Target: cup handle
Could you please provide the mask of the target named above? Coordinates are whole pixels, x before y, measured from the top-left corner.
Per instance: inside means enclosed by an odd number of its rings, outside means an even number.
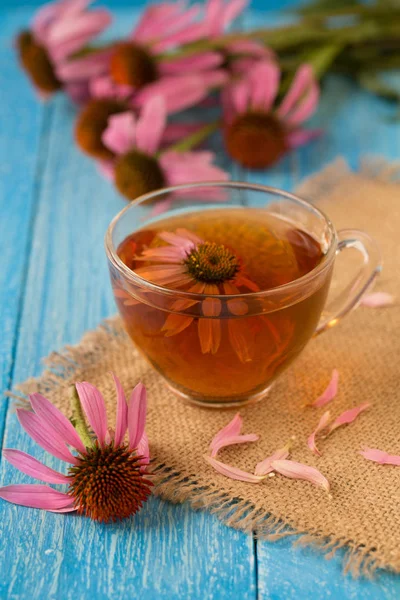
[[[382,267],[380,250],[377,244],[367,233],[357,230],[347,229],[336,232],[339,240],[336,255],[350,248],[357,250],[361,254],[363,261],[362,265],[352,280],[340,294],[329,302],[323,311],[321,319],[314,335],[318,335],[334,326],[348,313],[357,306],[365,293],[371,286],[380,272]]]

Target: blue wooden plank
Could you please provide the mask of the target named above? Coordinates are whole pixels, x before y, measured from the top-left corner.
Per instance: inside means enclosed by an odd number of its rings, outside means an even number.
[[[20,313],[20,304],[27,264],[27,257],[39,183],[37,176],[41,158],[45,155],[46,137],[46,129],[50,115],[37,100],[31,92],[29,84],[21,74],[15,58],[15,53],[11,42],[10,33],[23,26],[30,14],[27,10],[17,13],[13,11],[2,12],[0,35],[0,88],[2,92],[2,112],[0,122],[0,244],[2,260],[2,267],[0,271],[0,302],[1,328],[0,351],[0,384],[2,392],[9,387],[16,341],[16,330]],[[2,439],[4,421],[8,403],[3,397],[0,406],[0,439]]]
[[[13,540],[12,544],[0,548],[0,597],[65,598],[108,598],[112,595],[138,598],[144,591],[147,598],[230,598],[237,591],[243,599],[252,599],[256,596],[253,538],[226,528],[212,515],[192,512],[187,506],[171,506],[154,498],[137,517],[123,524],[105,527],[74,516],[60,516],[0,503],[0,536]],[[125,202],[97,175],[93,162],[82,156],[74,146],[72,138],[73,111],[65,99],[54,100],[54,117],[49,139],[49,155],[43,172],[16,356],[14,382],[40,371],[40,358],[66,342],[76,342],[85,330],[93,327],[104,317],[115,311],[109,283],[103,247],[103,236],[108,223]],[[7,415],[4,445],[23,448],[39,457],[43,455],[21,431],[14,414]],[[7,465],[2,465],[1,482],[29,480]],[[47,461],[58,469],[59,460]]]

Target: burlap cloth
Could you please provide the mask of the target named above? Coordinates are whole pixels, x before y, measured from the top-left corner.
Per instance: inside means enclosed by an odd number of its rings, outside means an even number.
[[[160,378],[139,355],[127,337],[118,318],[112,319],[84,337],[78,345],[52,354],[46,361],[47,371],[37,380],[32,379],[17,388],[24,393],[40,390],[68,414],[69,410],[67,387],[74,380],[86,380],[100,387],[112,412],[115,405],[115,393],[109,370],[115,371],[127,392],[141,379],[150,393],[147,429],[150,440],[156,484],[154,493],[174,502],[190,501],[193,506],[207,509],[219,515],[226,524],[247,531],[256,531],[258,536],[273,540],[285,535],[301,534],[299,542],[317,544],[328,557],[345,546],[345,568],[356,574],[372,574],[378,567],[400,571],[400,468],[376,465],[358,454],[363,445],[400,454],[400,310],[395,306],[387,309],[359,308],[338,326],[312,341],[292,368],[280,378],[267,399],[254,406],[241,410],[244,420],[244,433],[256,432],[261,436],[259,442],[223,450],[220,460],[253,472],[256,463],[284,444],[290,436],[295,436],[292,458],[317,467],[331,482],[331,497],[309,483],[276,476],[256,485],[231,480],[215,472],[203,459],[213,435],[233,417],[232,411],[208,411],[186,405],[169,392]],[[351,173],[341,159],[300,187],[299,194],[316,202],[329,214],[337,228],[350,227],[364,229],[380,242],[385,267],[377,287],[400,297],[400,190],[392,180],[398,169],[383,162],[371,163],[358,174]],[[335,416],[344,410],[367,401],[374,406],[350,426],[341,428],[319,446],[324,454],[319,459],[307,449],[306,440],[322,413],[321,409],[303,409],[304,403],[314,400],[327,385],[333,367],[340,371],[340,392],[330,407]]]

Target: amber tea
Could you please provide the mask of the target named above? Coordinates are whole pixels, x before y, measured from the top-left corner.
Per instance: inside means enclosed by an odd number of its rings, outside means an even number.
[[[119,246],[118,255],[125,265],[143,279],[161,287],[177,291],[176,299],[172,296],[167,309],[158,307],[151,289],[139,298],[118,281],[114,281],[115,297],[129,335],[151,363],[181,395],[207,402],[222,403],[257,397],[301,351],[315,330],[328,292],[330,276],[326,277],[299,300],[291,300],[289,286],[282,287],[282,303],[274,306],[261,292],[277,288],[301,278],[318,266],[324,254],[320,244],[310,235],[285,219],[257,208],[224,208],[183,214],[162,219],[129,235]]]

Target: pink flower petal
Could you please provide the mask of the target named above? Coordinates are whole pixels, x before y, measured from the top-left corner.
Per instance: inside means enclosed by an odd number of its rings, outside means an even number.
[[[58,491],[47,486],[38,484],[15,484],[0,488],[0,498],[12,503],[28,507],[50,510],[57,510],[69,507],[75,502],[72,497],[64,493]]]
[[[276,97],[278,91],[280,78],[280,70],[278,65],[273,61],[260,61],[254,66],[249,75],[248,79],[251,85],[251,106],[253,110],[259,110],[269,111]]]
[[[276,450],[273,454],[257,464],[255,470],[255,475],[262,476],[268,475],[270,473],[274,470],[272,466],[272,462],[276,460],[283,460],[288,458],[290,454],[291,443],[289,441],[282,449]]]
[[[307,120],[316,110],[318,105],[320,93],[319,87],[317,83],[313,82],[309,90],[304,98],[300,101],[299,106],[290,113],[285,119],[288,124],[292,126],[295,126],[300,124]]]
[[[330,411],[326,411],[322,416],[316,428],[313,432],[308,439],[307,444],[310,450],[316,455],[321,456],[321,452],[318,449],[315,442],[316,435],[322,430],[326,428],[329,422],[330,418]]]
[[[146,466],[150,463],[150,459],[149,442],[146,432],[144,432],[142,437],[139,442],[136,450],[138,455],[142,457],[141,463],[142,467],[141,468],[141,472],[146,472]]]
[[[123,112],[109,117],[107,127],[103,133],[102,138],[103,143],[111,150],[117,154],[124,154],[136,146],[136,119],[132,112]]]
[[[70,483],[70,478],[49,467],[46,466],[33,457],[26,453],[16,449],[3,449],[3,457],[11,464],[22,472],[37,479],[48,483],[61,484]]]
[[[187,152],[183,153],[168,151],[161,155],[160,159],[160,163],[165,173],[169,185],[177,185],[190,182],[227,181],[230,175],[220,168],[210,164],[208,160],[202,160],[202,156],[198,156],[201,152]]]
[[[252,483],[259,483],[266,478],[263,476],[258,476],[247,472],[232,466],[228,465],[209,456],[205,455],[204,454],[204,458],[215,470],[229,478],[241,481]]]
[[[148,100],[148,102],[143,105],[141,113],[136,126],[136,143],[138,148],[148,154],[153,154],[158,150],[166,123],[166,107],[165,102],[162,96],[154,96]]]
[[[297,129],[287,134],[286,140],[290,148],[294,149],[306,144],[317,139],[323,135],[323,130],[319,129],[306,130],[302,129]]]
[[[330,382],[324,392],[313,402],[307,405],[316,408],[320,408],[324,406],[333,400],[337,396],[339,377],[339,373],[337,369],[334,369],[331,378]]]
[[[384,465],[400,466],[400,455],[391,455],[383,451],[378,449],[364,448],[360,453],[365,459]]]
[[[388,293],[384,292],[374,292],[366,295],[361,299],[360,304],[362,306],[371,308],[386,307],[394,304],[395,300],[394,296]]]
[[[91,78],[89,84],[90,94],[95,98],[109,98],[124,101],[131,97],[134,91],[132,87],[128,85],[118,84],[114,82],[108,74],[103,75]]]
[[[108,429],[106,408],[103,396],[96,387],[89,383],[85,382],[79,382],[75,384],[82,407],[86,415],[90,425],[94,432],[101,446],[104,445]]]
[[[33,409],[40,419],[44,421],[68,444],[81,453],[85,453],[86,449],[76,430],[66,416],[49,401],[39,393],[34,393],[29,398]]]
[[[117,404],[116,427],[114,437],[114,443],[116,447],[122,444],[127,429],[128,419],[128,407],[125,396],[124,391],[120,382],[116,375],[112,374],[115,384],[117,392]]]
[[[289,460],[274,460],[271,465],[275,471],[286,477],[296,479],[305,480],[324,489],[328,492],[330,488],[328,480],[315,468],[304,464]]]
[[[45,450],[57,458],[69,463],[76,464],[78,461],[76,457],[72,455],[61,436],[60,436],[34,413],[23,409],[17,409],[17,416],[21,425],[28,435],[39,445]]]
[[[129,444],[129,449],[136,449],[144,433],[146,419],[147,401],[147,395],[145,386],[141,383],[138,383],[134,389],[131,395],[128,406],[128,422]]]
[[[255,434],[247,434],[245,435],[240,435],[228,437],[223,438],[213,445],[211,456],[215,457],[222,448],[232,445],[254,442],[258,441],[259,436]]]
[[[346,411],[339,415],[332,424],[329,428],[327,435],[330,435],[334,430],[343,425],[349,424],[353,422],[361,413],[368,409],[372,405],[369,403],[364,403],[364,404]]]
[[[163,96],[168,114],[175,113],[190,107],[198,103],[207,95],[208,91],[207,86],[200,75],[183,75],[181,76],[166,76],[161,78],[153,83],[147,85],[136,94],[134,101],[137,106],[141,107],[145,105],[151,97],[159,95]]]
[[[111,49],[90,54],[85,57],[77,59],[70,59],[69,61],[58,63],[56,66],[56,70],[57,76],[61,81],[66,82],[86,81],[92,78],[99,78],[107,72],[110,58],[112,54]]]
[[[210,450],[212,451],[215,444],[216,444],[220,441],[225,438],[239,435],[243,424],[243,419],[238,412],[229,423],[219,431],[217,433],[212,440],[210,444]]]
[[[294,109],[296,105],[302,98],[314,79],[313,70],[310,64],[302,64],[298,69],[296,73],[291,86],[280,105],[278,113],[281,118],[285,118],[288,114],[288,113]]]

